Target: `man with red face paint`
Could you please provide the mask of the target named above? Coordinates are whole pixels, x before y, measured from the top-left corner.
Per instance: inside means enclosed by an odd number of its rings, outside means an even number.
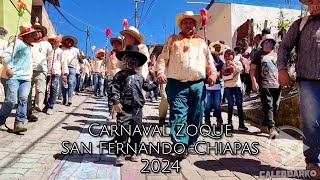
[[[300,19],[294,22],[288,31],[279,48],[277,65],[279,72],[279,81],[282,86],[289,87],[295,82],[290,77],[287,70],[288,62],[290,58],[290,54],[293,48],[296,47],[297,58],[296,63],[296,70],[297,78],[296,80],[298,85],[300,97],[300,107],[302,123],[302,130],[305,137],[303,141],[306,146],[304,146],[304,154],[308,170],[317,170],[317,175],[316,179],[320,178],[320,131],[320,94],[319,96],[320,88],[320,48],[319,44],[320,38],[320,0],[300,0],[303,4],[307,5],[311,15],[307,18]]]

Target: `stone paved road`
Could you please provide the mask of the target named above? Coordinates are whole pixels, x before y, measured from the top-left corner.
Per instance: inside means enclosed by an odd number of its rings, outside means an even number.
[[[50,116],[41,113],[41,121],[34,123],[27,123],[28,131],[23,135],[8,134],[3,127],[0,133],[0,180],[13,180],[17,179],[22,180],[28,179],[32,180],[55,179],[61,180],[70,179],[121,179],[125,180],[156,179],[174,180],[183,179],[193,180],[208,179],[241,179],[245,180],[258,179],[260,170],[292,170],[305,169],[305,165],[302,154],[302,143],[299,141],[282,132],[280,137],[275,140],[268,140],[267,135],[259,133],[259,129],[249,123],[245,124],[249,127],[249,133],[243,133],[237,132],[231,137],[224,138],[218,140],[207,137],[201,137],[198,139],[208,142],[212,145],[216,142],[239,142],[242,144],[255,142],[259,142],[259,146],[260,154],[253,156],[247,154],[229,155],[217,155],[213,152],[209,155],[191,155],[186,159],[180,162],[181,169],[180,173],[173,172],[168,174],[158,173],[141,174],[140,171],[146,164],[140,162],[136,163],[128,161],[121,168],[113,166],[114,156],[105,154],[100,154],[97,146],[100,140],[109,140],[108,136],[96,137],[89,135],[88,131],[90,123],[106,123],[110,124],[114,122],[106,111],[107,104],[105,98],[98,99],[86,94],[82,94],[75,97],[73,105],[69,108],[58,104],[54,115]],[[93,154],[77,155],[74,154],[65,156],[61,155],[61,151],[65,151],[60,144],[64,141],[88,144],[92,143]],[[147,103],[144,109],[144,123],[147,125],[153,125],[157,123],[157,107],[158,103]],[[169,137],[163,137],[155,136],[142,138],[144,143],[170,142]],[[147,155],[142,155],[142,158],[151,160],[155,159],[164,160],[170,159],[170,156],[154,153]],[[8,120],[7,124],[12,127],[14,118],[12,117]],[[234,125],[236,128],[238,119],[234,117]],[[207,146],[201,145],[199,150],[204,150]],[[226,119],[226,114],[224,113],[222,118]]]

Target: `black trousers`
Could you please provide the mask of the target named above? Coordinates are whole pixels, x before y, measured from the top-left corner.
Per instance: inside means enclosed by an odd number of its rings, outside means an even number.
[[[275,126],[275,121],[274,121],[277,111],[279,107],[281,94],[281,88],[263,88],[261,89],[260,90],[260,96],[263,110],[264,114],[264,119],[262,123],[263,126],[267,126],[270,129]]]
[[[129,145],[133,148],[137,147],[136,151],[138,152],[139,148],[142,138],[141,134],[137,132],[133,134],[134,129],[138,126],[139,126],[141,130],[142,120],[142,109],[139,109],[127,108],[123,105],[124,106],[123,111],[122,113],[117,113],[117,120],[118,132],[114,140],[118,142],[116,143],[121,143],[124,145],[123,150],[122,148],[123,152],[120,151],[116,152],[117,157],[118,156],[127,154],[134,155],[135,153],[134,151],[130,150],[132,148],[127,148],[127,144],[129,143]],[[122,128],[124,128],[128,130],[131,130],[131,134],[129,134],[120,130]],[[130,137],[130,142],[128,141],[129,139]],[[126,150],[129,149],[129,151]]]
[[[252,90],[252,83],[251,79],[250,74],[245,74],[244,77],[245,91],[247,94],[251,94],[250,93]]]

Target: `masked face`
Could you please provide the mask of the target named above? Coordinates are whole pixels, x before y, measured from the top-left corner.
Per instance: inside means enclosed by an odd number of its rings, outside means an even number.
[[[139,61],[136,57],[129,56],[125,56],[127,57],[124,57],[125,63],[125,67],[128,69],[136,69],[138,67]]]

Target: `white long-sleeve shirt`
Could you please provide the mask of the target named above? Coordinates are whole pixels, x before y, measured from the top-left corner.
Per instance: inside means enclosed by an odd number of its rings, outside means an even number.
[[[61,73],[64,74],[69,74],[68,65],[66,60],[61,58],[61,57],[63,50],[61,48],[57,48],[54,53],[54,57],[53,60],[54,60],[53,64],[54,74],[57,75],[61,75]],[[52,68],[52,62],[50,62],[48,66],[49,70]]]
[[[63,51],[61,57],[62,59],[67,61],[68,67],[77,68],[79,61],[80,63],[81,58],[81,54],[79,49],[74,47],[68,48],[63,47],[62,49]]]
[[[87,59],[83,59],[84,64],[83,62],[84,67],[84,71],[86,74],[90,74],[91,68],[91,66],[88,60]]]
[[[46,41],[39,41],[41,42],[33,43],[32,42],[33,47],[31,47],[32,55],[32,64],[33,70],[37,71],[42,72],[48,73],[48,63],[51,62],[52,62],[53,55],[53,51],[52,47],[50,43]]]
[[[105,62],[104,58],[103,60],[101,60],[97,58],[95,58],[92,64],[93,71],[94,73],[98,73],[105,72]]]

